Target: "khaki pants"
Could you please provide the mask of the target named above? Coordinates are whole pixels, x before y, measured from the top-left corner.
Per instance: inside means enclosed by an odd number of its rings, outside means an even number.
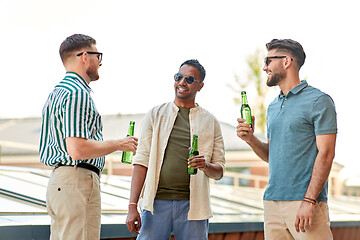
[[[264,201],[264,224],[265,240],[294,240],[292,239],[300,240],[332,240],[333,238],[330,226],[329,213],[328,206],[326,202],[320,202],[317,206],[314,213],[314,217],[312,227],[309,231],[303,232],[297,232],[295,228],[295,222],[297,213],[302,201]]]
[[[51,217],[51,240],[100,240],[101,214],[100,180],[97,174],[89,170],[81,168],[63,166],[56,169],[51,175],[48,186],[47,193],[47,206],[48,212]]]

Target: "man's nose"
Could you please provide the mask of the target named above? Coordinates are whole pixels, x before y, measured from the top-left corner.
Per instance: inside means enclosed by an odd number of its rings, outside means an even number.
[[[264,64],[263,68],[261,69],[264,71],[266,71],[268,67],[268,65]]]
[[[183,85],[188,83],[186,81],[185,79],[185,76],[183,76],[181,80],[180,79],[179,84]]]

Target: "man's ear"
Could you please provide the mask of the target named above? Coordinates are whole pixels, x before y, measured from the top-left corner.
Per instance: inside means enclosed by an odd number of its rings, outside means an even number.
[[[82,59],[83,63],[86,63],[88,61],[88,57],[89,57],[87,52],[84,52],[81,56],[81,61]]]
[[[285,59],[284,63],[284,67],[285,69],[290,67],[293,63],[293,59],[289,56],[288,55]]]

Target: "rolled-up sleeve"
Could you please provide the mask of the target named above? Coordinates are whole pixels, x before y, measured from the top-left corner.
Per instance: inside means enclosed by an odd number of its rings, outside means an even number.
[[[153,120],[151,116],[153,111],[149,111],[145,116],[142,122],[142,125],[140,130],[139,139],[139,145],[135,156],[133,162],[134,166],[136,164],[141,165],[147,167],[149,166],[149,160],[151,149],[152,138],[153,132],[153,123],[152,125]]]
[[[335,107],[334,103],[332,99],[329,95],[324,94],[319,97],[314,103],[312,112],[313,122],[315,130],[315,134],[318,135],[337,133],[337,119]]]

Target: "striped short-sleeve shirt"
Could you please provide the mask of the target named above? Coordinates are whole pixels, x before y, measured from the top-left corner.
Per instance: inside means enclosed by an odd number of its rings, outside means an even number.
[[[50,94],[43,109],[39,151],[40,155],[40,161],[46,165],[50,166],[54,166],[60,163],[66,165],[76,165],[81,162],[85,162],[93,165],[102,170],[105,162],[105,157],[101,157],[93,159],[86,159],[74,161],[67,152],[65,140],[68,137],[77,137],[99,141],[103,141],[102,132],[102,123],[101,118],[90,95],[91,89],[85,80],[77,74],[72,72],[67,72],[64,79],[60,83],[56,85],[54,89]]]

